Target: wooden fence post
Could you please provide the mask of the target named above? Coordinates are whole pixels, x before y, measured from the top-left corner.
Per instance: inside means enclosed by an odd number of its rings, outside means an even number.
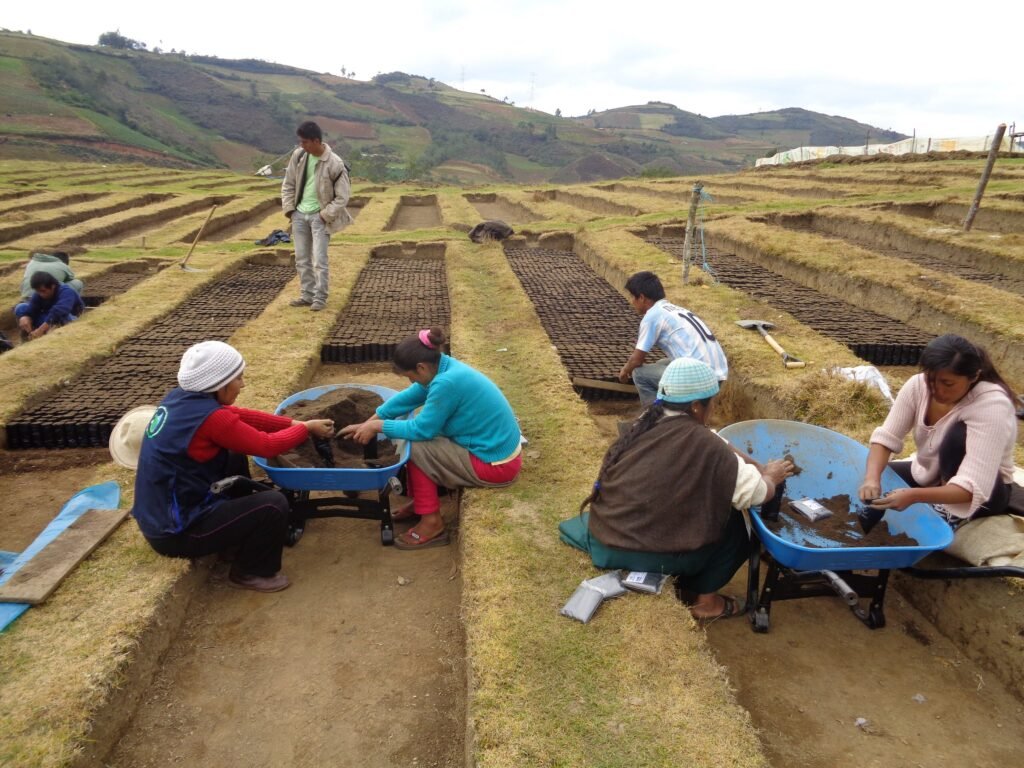
[[[688,277],[691,259],[691,246],[697,210],[701,196],[701,192],[703,188],[703,182],[698,181],[693,187],[684,240],[683,255],[684,262],[683,271],[683,280],[685,285],[688,281]]]
[[[1006,123],[1000,123],[996,130],[989,153],[988,159],[973,200],[963,224],[963,231],[969,231],[979,208],[981,200],[993,168],[1006,128]]]

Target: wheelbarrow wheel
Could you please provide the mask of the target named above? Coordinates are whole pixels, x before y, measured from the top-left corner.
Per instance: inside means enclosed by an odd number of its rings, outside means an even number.
[[[752,612],[751,617],[752,629],[757,633],[767,633],[770,625],[770,615],[765,607],[758,607]]]

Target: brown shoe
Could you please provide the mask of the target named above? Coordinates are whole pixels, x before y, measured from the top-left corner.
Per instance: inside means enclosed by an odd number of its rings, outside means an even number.
[[[289,579],[282,572],[270,577],[263,577],[252,575],[236,573],[233,571],[229,573],[228,582],[232,587],[263,592],[277,592],[286,589],[290,584]]]

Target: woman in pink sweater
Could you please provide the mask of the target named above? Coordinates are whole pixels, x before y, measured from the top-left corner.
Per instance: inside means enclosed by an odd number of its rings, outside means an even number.
[[[1007,507],[1014,468],[1013,453],[1017,429],[1013,392],[996,370],[985,349],[959,336],[948,334],[932,340],[923,351],[919,364],[922,372],[912,377],[902,388],[884,424],[872,433],[864,479],[858,496],[878,508],[901,510],[914,503],[941,504],[951,521],[1004,513]],[[887,464],[903,478],[911,488],[894,489],[882,496],[880,476]],[[890,456],[902,450],[904,439],[912,431],[917,451],[913,460],[889,462]]]

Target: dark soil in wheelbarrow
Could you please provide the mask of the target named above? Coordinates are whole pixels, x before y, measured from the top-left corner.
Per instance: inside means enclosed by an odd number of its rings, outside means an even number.
[[[335,437],[328,441],[332,461],[328,463],[327,457],[319,451],[311,438],[293,450],[279,455],[276,460],[277,466],[295,468],[363,468],[386,467],[398,462],[398,452],[394,443],[387,439],[377,441],[375,457],[367,452],[373,446],[364,446],[352,440]],[[303,400],[285,408],[281,415],[300,421],[315,419],[333,419],[337,431],[348,425],[360,423],[373,416],[384,400],[377,394],[368,390],[350,387],[342,387],[326,393],[315,400]]]
[[[903,533],[892,533],[885,516],[865,535],[857,517],[863,506],[858,504],[851,509],[850,495],[842,494],[826,498],[814,499],[820,504],[831,511],[832,515],[812,522],[790,507],[790,498],[783,496],[779,519],[775,521],[764,521],[769,530],[783,538],[792,538],[785,533],[785,529],[801,528],[815,535],[797,542],[808,547],[829,547],[827,543],[814,541],[816,536],[845,547],[919,547],[919,542]]]

